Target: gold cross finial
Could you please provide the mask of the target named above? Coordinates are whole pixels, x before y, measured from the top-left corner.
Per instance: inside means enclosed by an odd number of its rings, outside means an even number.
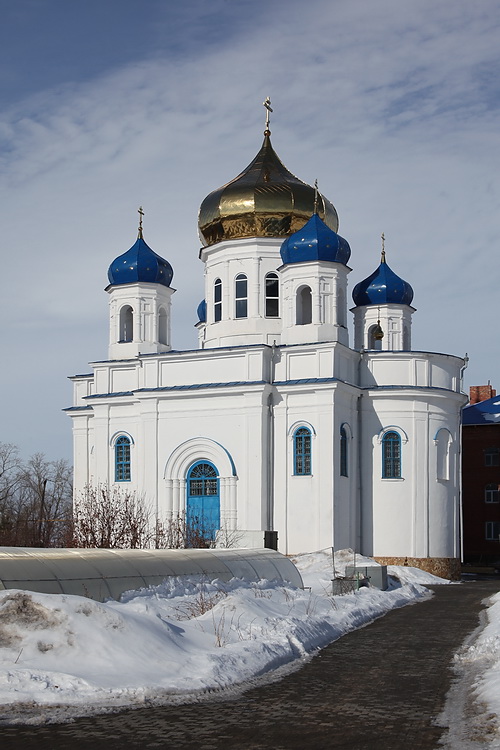
[[[314,214],[317,214],[318,210],[318,180],[316,179],[314,183],[315,192],[314,193]]]
[[[141,205],[138,210],[139,216],[140,214],[138,233],[138,238],[143,239],[143,229],[142,220],[144,215],[144,211]]]
[[[268,96],[263,103],[263,105],[266,109],[266,128],[264,132],[265,135],[270,135],[270,131],[269,127],[270,123],[270,115],[273,111],[273,110],[271,106],[271,101],[269,96]]]
[[[385,235],[383,231],[381,235],[382,243],[381,262],[384,263],[385,263]]]

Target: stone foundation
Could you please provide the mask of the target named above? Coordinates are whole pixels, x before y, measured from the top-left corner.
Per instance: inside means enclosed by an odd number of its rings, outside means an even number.
[[[416,567],[426,571],[434,575],[452,580],[460,580],[461,576],[461,563],[459,559],[455,558],[421,558],[399,557],[373,557],[377,562],[383,565],[392,565]]]

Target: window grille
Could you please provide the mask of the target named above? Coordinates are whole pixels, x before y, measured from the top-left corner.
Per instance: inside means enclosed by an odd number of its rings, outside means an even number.
[[[119,482],[131,480],[131,462],[130,441],[126,436],[121,436],[116,440],[115,447],[115,481]]]
[[[294,436],[294,475],[311,475],[311,434],[310,430],[304,427],[296,429]]]
[[[394,431],[386,432],[382,441],[382,477],[392,479],[397,478],[401,478],[401,439],[399,434]]]

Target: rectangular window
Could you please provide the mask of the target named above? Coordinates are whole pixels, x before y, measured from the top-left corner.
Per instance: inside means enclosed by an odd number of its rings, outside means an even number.
[[[500,500],[498,486],[497,484],[491,484],[486,486],[485,491],[485,503],[498,503]]]
[[[495,541],[500,541],[500,522],[486,522],[485,536],[486,540]]]
[[[499,455],[499,448],[491,448],[486,450],[484,455],[485,457],[485,466],[500,466],[499,460],[500,456]]]

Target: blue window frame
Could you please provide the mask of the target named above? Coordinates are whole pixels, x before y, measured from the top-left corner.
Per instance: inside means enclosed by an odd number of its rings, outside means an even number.
[[[382,442],[382,478],[387,478],[392,479],[401,478],[401,437],[396,431],[390,431],[385,433]]]
[[[119,482],[131,480],[131,463],[130,440],[125,436],[121,436],[116,440],[115,447],[115,481]]]
[[[348,477],[348,438],[347,433],[343,425],[340,429],[340,472],[341,476]]]
[[[294,434],[294,475],[311,475],[311,432],[308,428],[302,427],[296,430]]]

